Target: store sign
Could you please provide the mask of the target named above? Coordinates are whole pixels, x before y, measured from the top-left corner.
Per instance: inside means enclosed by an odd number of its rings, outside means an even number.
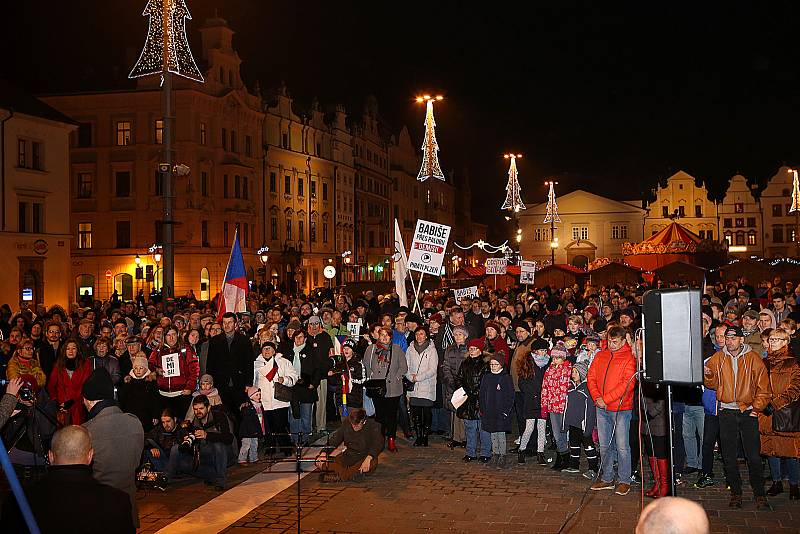
[[[39,239],[33,242],[33,251],[38,255],[45,255],[48,251],[48,244],[44,239]]]

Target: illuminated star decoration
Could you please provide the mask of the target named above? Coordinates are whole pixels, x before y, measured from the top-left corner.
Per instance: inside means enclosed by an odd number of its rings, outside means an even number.
[[[501,208],[503,210],[507,209],[513,212],[518,212],[527,208],[522,201],[520,193],[521,189],[518,180],[518,173],[515,159],[523,157],[521,154],[505,154],[503,158],[510,159],[510,167],[508,173],[508,182],[506,188],[507,193],[506,198]]]
[[[417,103],[426,102],[425,136],[422,146],[423,153],[422,160],[422,164],[417,179],[422,182],[430,178],[436,178],[444,181],[445,178],[441,170],[438,158],[438,153],[439,149],[435,134],[435,122],[433,112],[433,100],[441,101],[444,97],[440,96],[433,97],[426,95],[416,99]]]
[[[145,44],[137,61],[129,75],[130,79],[169,72],[202,83],[204,79],[197,66],[188,43],[185,25],[186,19],[192,19],[185,0],[148,0],[142,15],[149,17],[148,31]]]
[[[792,202],[789,212],[800,211],[800,182],[798,178],[798,170],[792,170],[793,175]]]
[[[545,223],[556,222],[561,222],[558,212],[558,207],[556,201],[554,190],[554,182],[550,181],[549,186],[548,200],[546,208],[546,215],[543,222]]]

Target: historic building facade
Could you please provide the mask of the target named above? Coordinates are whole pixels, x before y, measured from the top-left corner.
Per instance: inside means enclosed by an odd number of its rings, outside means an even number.
[[[0,286],[0,303],[9,303],[14,310],[22,300],[33,309],[37,305],[65,304],[71,301],[70,252],[72,237],[69,221],[69,193],[70,187],[69,136],[78,127],[71,119],[35,98],[5,83],[0,81],[0,142],[2,146],[0,165],[0,248],[0,270],[3,274],[3,282]]]
[[[794,175],[789,167],[781,166],[760,195],[760,204],[763,218],[764,248],[766,257],[791,257],[800,258],[800,235],[798,235],[798,227],[800,223],[800,211],[790,212],[792,201],[792,188]]]
[[[721,238],[727,241],[730,255],[745,258],[755,255],[761,257],[764,253],[764,236],[760,203],[754,196],[744,176],[737,174],[731,178],[723,200],[719,205],[719,216],[721,220]]]
[[[709,199],[706,187],[702,184],[698,186],[694,177],[683,171],[679,171],[668,178],[665,186],[659,186],[655,192],[655,199],[647,205],[648,213],[645,224],[644,234],[647,238],[675,221],[704,239],[718,240],[720,235],[718,205]]]

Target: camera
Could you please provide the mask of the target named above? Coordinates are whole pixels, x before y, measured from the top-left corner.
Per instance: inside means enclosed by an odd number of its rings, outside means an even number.
[[[192,454],[195,444],[196,438],[194,434],[190,433],[185,436],[182,442],[179,446],[180,452],[187,454]]]
[[[20,388],[18,392],[18,398],[23,401],[30,402],[35,401],[35,393],[33,384],[30,381],[26,380],[22,382],[22,383]],[[0,380],[0,386],[4,387],[8,385],[10,381],[8,380]]]

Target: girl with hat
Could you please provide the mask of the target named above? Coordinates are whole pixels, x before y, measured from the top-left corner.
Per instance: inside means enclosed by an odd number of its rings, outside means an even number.
[[[583,446],[589,465],[589,470],[583,476],[591,480],[597,477],[598,467],[598,455],[592,437],[596,422],[596,416],[595,405],[588,390],[588,385],[586,381],[589,365],[584,361],[574,364],[572,368],[571,385],[568,391],[564,414],[564,427],[568,428],[569,452],[569,461],[561,472],[578,473],[581,449]]]
[[[557,456],[552,469],[559,470],[565,467],[569,456],[567,432],[563,422],[563,417],[572,371],[571,365],[567,360],[569,354],[563,342],[559,342],[550,350],[551,363],[544,375],[542,390],[542,411],[548,413],[557,447]]]
[[[550,360],[547,353],[548,343],[542,339],[537,339],[530,343],[529,352],[524,358],[515,358],[513,365],[517,379],[520,392],[515,408],[519,410],[525,421],[524,429],[521,435],[518,451],[518,463],[525,463],[525,456],[533,456],[533,450],[529,445],[535,429],[537,436],[537,460],[540,465],[546,465],[547,461],[544,454],[546,431],[546,419],[542,413],[541,399],[543,379]],[[533,338],[527,337],[526,341]]]
[[[481,434],[490,434],[492,449],[492,461],[498,469],[506,469],[506,432],[511,432],[511,411],[514,405],[514,390],[511,376],[504,370],[505,364],[500,353],[493,353],[489,362],[489,372],[485,373],[481,380],[479,400],[481,419]]]

